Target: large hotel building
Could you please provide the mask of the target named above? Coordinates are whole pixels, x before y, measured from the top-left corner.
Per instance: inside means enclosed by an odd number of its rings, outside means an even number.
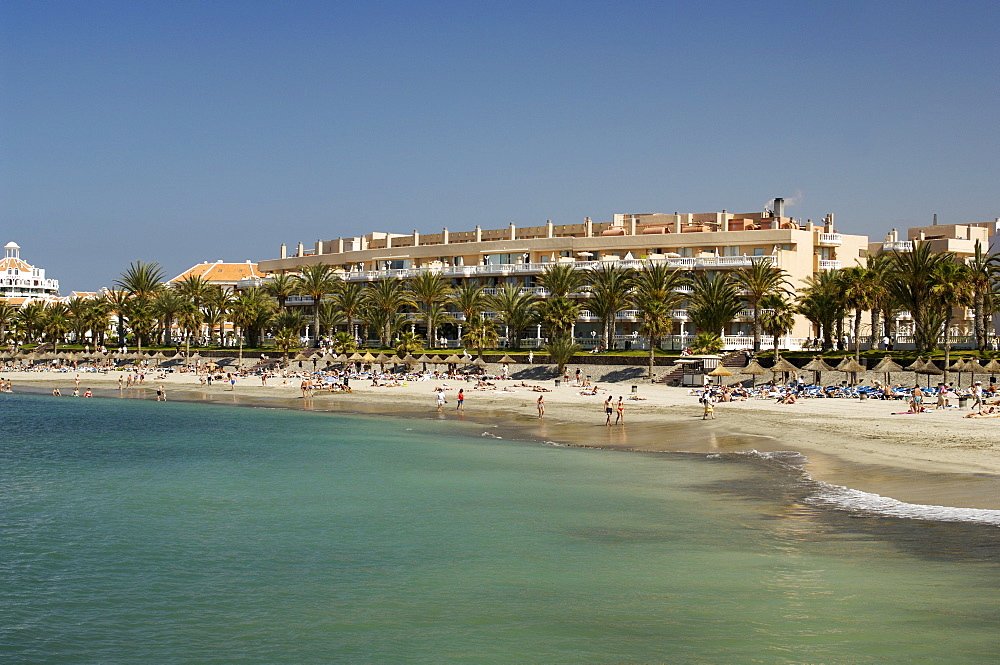
[[[868,237],[837,233],[832,213],[819,223],[797,221],[784,215],[782,199],[775,199],[772,210],[749,212],[615,214],[611,222],[594,222],[587,218],[581,224],[520,227],[512,223],[507,228],[452,231],[446,228],[436,234],[372,232],[362,236],[317,242],[307,249],[301,242],[291,254],[283,244],[279,258],[260,262],[260,270],[268,273],[291,272],[309,264],[330,264],[343,280],[369,282],[395,277],[405,279],[430,270],[458,284],[464,280],[477,280],[489,291],[506,284],[517,285],[543,298],[547,295],[536,280],[553,263],[566,263],[582,270],[610,264],[639,269],[659,261],[692,274],[701,271],[729,271],[749,266],[754,262],[767,262],[786,271],[791,288],[798,290],[806,278],[818,272],[862,263],[868,248]],[[724,339],[727,348],[748,348],[751,331],[751,312],[745,311],[726,329]],[[616,339],[621,344],[634,340],[639,346],[637,312],[626,310],[617,315]],[[585,345],[597,337],[598,321],[585,307],[574,329],[574,336]],[[803,317],[796,317],[795,327],[782,345],[796,348],[815,333]],[[691,334],[683,306],[674,312],[676,343]],[[544,330],[529,331],[527,343],[543,338]]]

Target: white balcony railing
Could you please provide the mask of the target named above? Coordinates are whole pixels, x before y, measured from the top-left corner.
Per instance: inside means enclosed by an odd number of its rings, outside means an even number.
[[[817,244],[821,246],[840,246],[842,243],[842,235],[838,233],[818,233],[818,240]]]
[[[913,252],[913,241],[885,241],[882,246],[883,251]]]
[[[841,269],[842,265],[841,261],[837,260],[825,260],[821,259],[819,262],[819,270],[836,270]]]

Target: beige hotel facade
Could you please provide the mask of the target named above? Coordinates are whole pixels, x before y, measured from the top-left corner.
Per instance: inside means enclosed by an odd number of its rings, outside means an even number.
[[[373,232],[361,236],[316,242],[311,248],[299,243],[291,253],[282,245],[279,258],[260,261],[259,268],[266,273],[295,272],[303,266],[322,263],[333,266],[340,279],[369,282],[396,277],[404,280],[430,270],[457,284],[475,279],[490,293],[506,284],[516,285],[543,298],[548,295],[536,280],[551,264],[564,263],[581,270],[611,264],[638,270],[658,261],[692,274],[702,271],[729,271],[747,267],[754,262],[767,262],[786,271],[791,288],[798,290],[807,276],[863,262],[868,248],[868,237],[837,233],[832,213],[819,223],[797,221],[784,215],[782,199],[775,199],[771,210],[746,212],[615,214],[611,222],[594,222],[588,218],[579,224],[528,226],[509,225],[505,228],[452,231],[446,228],[436,234]],[[638,313],[627,309],[617,316],[616,347],[644,348],[646,342],[638,334]],[[723,331],[727,350],[751,347],[751,313],[745,310]],[[598,321],[586,308],[586,291],[580,293],[583,309],[574,329],[574,336],[587,348],[599,342]],[[663,345],[679,348],[690,342],[692,332],[683,303],[673,314],[675,321],[674,337]],[[798,348],[816,333],[805,319],[799,316],[790,335],[779,342],[783,348]],[[545,330],[538,327],[528,332],[522,346],[534,346],[544,341]],[[449,341],[457,347],[462,323],[460,314]],[[295,298],[290,304],[312,304],[309,298]],[[414,329],[420,329],[420,317],[413,316]],[[765,348],[773,342],[765,337]]]

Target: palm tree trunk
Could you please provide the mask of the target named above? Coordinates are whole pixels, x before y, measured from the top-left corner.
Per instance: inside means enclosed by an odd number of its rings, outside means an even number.
[[[978,288],[974,295],[974,324],[975,346],[977,351],[982,350],[985,346],[985,319],[983,311],[985,303],[985,296]]]
[[[753,326],[753,350],[755,355],[759,353],[761,344],[761,337],[759,315],[758,304],[755,302],[752,310]]]
[[[854,336],[855,354],[855,361],[858,362],[860,355],[860,346],[861,340],[860,336],[863,311],[860,308],[856,310],[855,317],[853,334]]]
[[[648,376],[651,383],[654,379],[654,370],[655,358],[656,340],[650,336],[649,372]]]

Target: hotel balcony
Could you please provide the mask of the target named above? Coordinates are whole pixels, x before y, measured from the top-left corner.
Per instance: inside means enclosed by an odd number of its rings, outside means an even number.
[[[818,264],[819,270],[837,270],[842,268],[842,262],[838,260],[827,260],[819,259]]]
[[[913,252],[913,241],[887,241],[882,244],[883,251]]]
[[[836,247],[842,245],[842,235],[838,233],[817,233],[817,245],[830,247],[831,246]]]

